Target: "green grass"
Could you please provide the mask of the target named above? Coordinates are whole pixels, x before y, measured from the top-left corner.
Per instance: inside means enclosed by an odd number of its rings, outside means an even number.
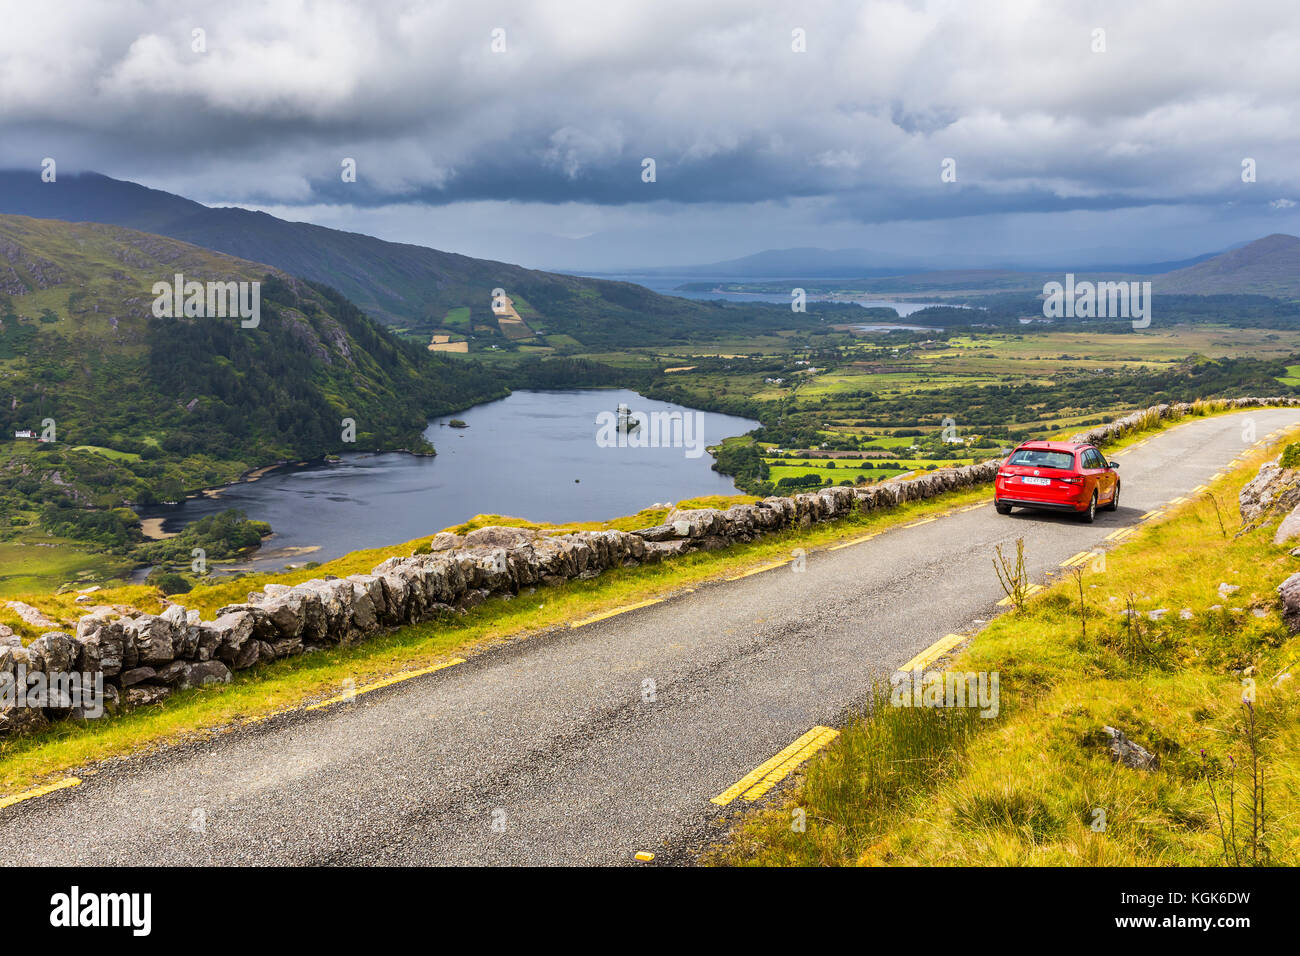
[[[140,455],[136,453],[121,451],[104,447],[89,445],[74,446],[74,450],[90,451],[111,459],[129,461],[136,461],[140,460]]]
[[[816,474],[824,480],[829,479],[835,484],[854,485],[861,479],[880,481],[907,473],[947,467],[960,467],[978,460],[971,458],[944,460],[906,457],[882,459],[848,458],[821,458],[810,456],[793,458],[764,458],[769,466],[769,480],[775,483],[786,477],[802,477],[809,474]],[[913,439],[894,439],[895,441],[910,444]],[[992,448],[983,458],[995,457]],[[882,467],[885,463],[896,467]],[[871,466],[864,469],[864,463]]]
[[[1295,680],[1273,681],[1300,663],[1300,638],[1290,636],[1279,615],[1274,587],[1300,566],[1264,529],[1237,538],[1236,494],[1266,456],[1261,452],[1202,495],[1109,553],[1102,567],[1086,567],[1083,580],[1086,633],[1081,630],[1079,590],[1069,577],[987,626],[946,670],[1000,673],[1001,707],[997,719],[985,720],[955,710],[876,707],[853,721],[780,802],[743,818],[728,840],[709,854],[713,863],[748,865],[1220,865],[1226,860],[1209,781],[1226,815],[1228,794],[1235,793],[1239,849],[1248,843],[1249,780],[1239,768],[1250,768],[1252,739],[1264,766],[1267,815],[1263,841],[1269,862],[1294,865],[1300,860],[1300,699]],[[1106,724],[1158,755],[1159,767],[1151,772],[1119,767],[1108,754]],[[1243,672],[1257,679],[1254,735],[1242,704]],[[807,832],[793,832],[789,821],[796,807],[806,813]],[[1217,589],[1222,581],[1241,588],[1225,598]],[[1158,622],[1147,616],[1158,607],[1170,609]],[[1105,812],[1105,830],[1096,830],[1097,809]],[[1131,620],[1122,613],[1131,601],[1139,614]]]
[[[133,565],[129,560],[100,552],[93,546],[29,533],[20,540],[0,542],[0,599],[34,595],[40,603],[46,603],[53,598],[42,592],[66,582],[80,582],[84,586],[111,579],[126,572]]]
[[[458,307],[450,310],[445,314],[442,322],[442,326],[449,329],[468,331],[470,322],[471,312],[470,307]]]

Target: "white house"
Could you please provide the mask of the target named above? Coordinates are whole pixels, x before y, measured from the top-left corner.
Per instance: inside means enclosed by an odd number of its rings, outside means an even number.
[[[36,437],[35,433],[29,429],[21,429],[14,432],[15,439],[35,439]]]

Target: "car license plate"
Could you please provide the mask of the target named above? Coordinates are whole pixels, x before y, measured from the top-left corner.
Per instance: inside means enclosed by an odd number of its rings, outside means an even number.
[[[1039,477],[1024,477],[1022,479],[1023,483],[1031,485],[1046,486],[1051,484],[1050,479]]]

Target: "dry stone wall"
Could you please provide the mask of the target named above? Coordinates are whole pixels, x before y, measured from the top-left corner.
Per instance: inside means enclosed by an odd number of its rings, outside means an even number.
[[[461,536],[444,532],[433,537],[428,553],[389,558],[366,574],[318,579],[290,586],[269,583],[242,603],[220,608],[212,621],[175,603],[160,614],[131,613],[105,608],[80,618],[74,634],[53,630],[24,647],[16,636],[0,637],[0,675],[77,673],[102,676],[107,711],[155,703],[177,690],[230,681],[233,671],[321,648],[358,643],[378,631],[461,613],[494,595],[513,595],[524,589],[593,577],[608,569],[657,562],[694,551],[718,549],[786,528],[800,528],[862,512],[884,509],[989,482],[995,477],[1000,460],[993,460],[863,487],[837,487],[726,508],[673,510],[662,525],[630,532],[615,531],[560,533],[488,526]],[[39,729],[51,718],[85,715],[57,699],[46,708],[0,706],[0,735]],[[1076,437],[1098,443],[1118,436],[1153,416],[1162,418],[1189,405],[1161,405]],[[1232,407],[1300,403],[1294,399],[1238,399]]]

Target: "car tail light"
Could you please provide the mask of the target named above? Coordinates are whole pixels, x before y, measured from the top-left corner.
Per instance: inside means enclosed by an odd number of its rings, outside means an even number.
[[[1080,484],[1084,481],[1082,477],[1062,477],[1057,480],[1068,483],[1073,484]]]

